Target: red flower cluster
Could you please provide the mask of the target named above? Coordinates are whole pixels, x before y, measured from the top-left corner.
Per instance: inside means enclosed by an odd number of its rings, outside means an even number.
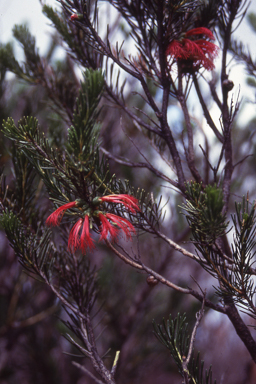
[[[218,52],[218,48],[215,44],[211,42],[206,40],[206,38],[213,40],[215,39],[212,33],[209,29],[202,27],[192,29],[186,32],[184,38],[180,40],[173,40],[168,46],[166,51],[166,55],[169,55],[180,61],[185,61],[193,63],[194,68],[199,69],[200,65],[201,66],[208,70],[212,70],[214,68],[213,59],[217,56]],[[197,35],[203,35],[205,39],[199,39],[193,40],[193,37]]]
[[[78,220],[72,228],[69,235],[68,248],[71,252],[80,249],[84,254],[88,249],[92,249],[95,247],[90,234],[90,217],[96,217],[101,221],[100,229],[101,235],[99,240],[106,240],[109,234],[111,241],[115,239],[118,233],[118,229],[122,230],[126,236],[127,239],[131,239],[131,235],[136,233],[134,226],[125,218],[109,213],[103,213],[97,210],[85,214],[85,217]],[[103,202],[122,204],[131,212],[134,213],[140,210],[138,206],[138,200],[132,196],[124,194],[114,194],[94,199],[94,205],[96,206]],[[60,223],[64,214],[68,209],[77,207],[79,202],[75,201],[66,204],[60,207],[49,216],[46,221],[46,225],[51,226],[58,226]]]

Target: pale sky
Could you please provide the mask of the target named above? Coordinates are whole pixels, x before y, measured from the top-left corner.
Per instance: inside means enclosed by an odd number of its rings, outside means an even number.
[[[36,45],[39,49],[39,52],[42,56],[46,52],[49,41],[49,34],[54,31],[50,25],[50,21],[42,14],[40,0],[0,0],[0,43],[6,43],[12,39],[12,29],[15,24],[27,23],[30,31],[36,38]],[[237,38],[243,40],[244,44],[249,46],[251,52],[256,59],[256,35],[252,31],[245,20],[244,20],[235,34]],[[233,68],[230,74],[231,78],[238,87],[242,85],[241,93],[251,98],[255,97],[253,96],[252,89],[244,84],[245,74],[243,67],[239,66],[238,68]],[[41,0],[45,3],[54,7],[59,7],[59,3],[55,0]],[[256,12],[256,0],[251,0],[249,8],[249,12]],[[18,59],[22,59],[21,50],[16,46],[15,51]],[[253,110],[256,109],[252,105]]]
[[[53,30],[49,25],[50,23],[48,19],[42,14],[41,9],[42,8],[39,0],[0,0],[0,42],[5,43],[12,39],[12,29],[15,24],[20,24],[27,23],[30,31],[36,38],[36,42],[40,52],[43,54],[47,47],[49,40],[47,36],[49,32]],[[55,8],[60,5],[55,0],[48,0],[45,2]]]
[[[12,35],[11,31],[14,24],[19,24],[27,22],[32,34],[36,36],[38,46],[42,49],[42,53],[48,42],[47,36],[47,32],[51,31],[47,18],[42,14],[40,0],[0,0],[0,42],[5,43],[10,40]],[[250,45],[256,55],[255,35],[253,36],[255,41],[252,41],[252,32],[244,20],[241,26],[240,26],[236,35],[241,38],[242,38],[245,43]],[[43,2],[54,7],[59,7],[59,3],[55,0],[43,0]],[[252,11],[256,13],[256,0],[251,0],[249,11]]]

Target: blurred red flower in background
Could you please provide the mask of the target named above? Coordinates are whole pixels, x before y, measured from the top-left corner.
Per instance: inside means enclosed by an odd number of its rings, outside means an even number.
[[[179,61],[188,61],[192,62],[196,70],[201,66],[208,70],[211,70],[215,67],[213,63],[214,58],[218,55],[218,47],[213,43],[205,39],[213,40],[215,39],[212,33],[209,29],[202,27],[192,29],[186,32],[184,36],[181,40],[172,40],[168,46],[166,51],[166,55],[169,56],[169,55],[173,57]],[[193,40],[194,36],[198,35],[202,35],[204,39],[199,39]]]

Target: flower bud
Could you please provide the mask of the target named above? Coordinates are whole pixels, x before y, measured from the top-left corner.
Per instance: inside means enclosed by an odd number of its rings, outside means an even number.
[[[70,16],[70,20],[74,21],[77,20],[81,20],[83,17],[83,15],[78,13],[78,14],[75,13]]]

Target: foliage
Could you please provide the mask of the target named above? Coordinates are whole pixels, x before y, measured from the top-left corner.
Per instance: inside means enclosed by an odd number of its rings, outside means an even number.
[[[222,191],[214,185],[207,185],[203,190],[201,184],[193,183],[187,185],[187,191],[188,199],[186,204],[182,208],[187,212],[186,216],[194,238],[195,242],[200,243],[205,242],[209,244],[225,234],[225,231],[228,225],[225,215],[222,214],[224,204]]]
[[[184,362],[189,353],[190,340],[188,333],[188,325],[186,322],[186,314],[180,315],[179,312],[177,316],[173,321],[170,315],[169,319],[165,323],[164,319],[162,325],[158,325],[153,321],[154,332],[156,336],[163,345],[170,351],[171,355],[175,362],[181,375],[184,379],[187,373],[189,382],[197,384],[212,384],[212,371],[210,366],[208,371],[206,370],[204,376],[204,361],[200,361],[200,354],[198,353],[196,357],[191,356],[188,366],[185,371],[184,366]],[[216,380],[213,382],[216,383]]]

